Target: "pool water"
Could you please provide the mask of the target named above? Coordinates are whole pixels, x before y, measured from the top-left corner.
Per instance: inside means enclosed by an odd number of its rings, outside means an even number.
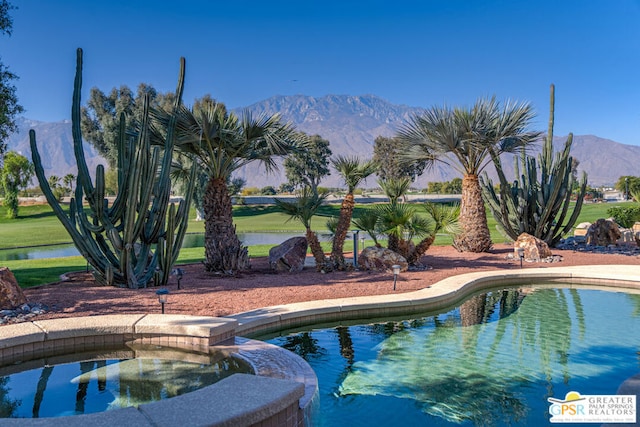
[[[132,406],[173,397],[205,387],[235,373],[252,373],[252,369],[244,362],[235,358],[206,355],[199,357],[202,361],[193,361],[194,356],[184,357],[190,361],[155,358],[144,358],[93,360],[49,366],[0,377],[0,418],[30,418],[55,417],[85,414]]]
[[[315,330],[274,338],[270,342],[295,352],[307,360],[318,376],[320,392],[319,403],[315,416],[320,426],[505,426],[509,425],[538,426],[549,425],[549,397],[563,399],[570,390],[583,394],[615,394],[622,382],[640,372],[640,295],[592,290],[535,288],[520,288],[492,292],[471,297],[457,308],[445,313],[409,320]]]

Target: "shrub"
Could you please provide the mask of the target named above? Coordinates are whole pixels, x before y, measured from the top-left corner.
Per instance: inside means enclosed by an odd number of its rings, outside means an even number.
[[[617,223],[626,228],[632,227],[635,222],[640,220],[640,206],[625,207],[615,206],[608,209],[607,213],[609,216],[614,218]]]

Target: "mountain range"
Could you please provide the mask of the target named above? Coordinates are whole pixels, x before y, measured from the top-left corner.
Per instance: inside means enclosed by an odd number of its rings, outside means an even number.
[[[321,97],[295,96],[275,96],[246,107],[252,113],[280,114],[283,120],[293,123],[297,129],[310,134],[317,134],[330,141],[330,147],[334,155],[357,155],[364,159],[372,156],[374,140],[378,136],[393,136],[399,127],[413,115],[423,112],[422,108],[393,104],[374,95],[353,96],[345,95],[329,95]],[[579,170],[587,173],[590,186],[612,185],[623,175],[637,175],[637,167],[640,163],[640,146],[622,144],[605,138],[592,135],[575,135],[571,153],[579,162]],[[19,131],[8,139],[8,149],[16,151],[30,158],[28,129],[36,130],[38,145],[47,175],[54,174],[60,176],[76,172],[70,122],[41,122],[20,118],[18,122]],[[244,178],[248,186],[263,187],[269,185],[277,186],[286,181],[283,170],[267,175],[262,168],[250,165],[236,171],[235,175]],[[415,187],[425,188],[428,182],[447,181],[460,175],[446,165],[439,163],[418,178]],[[85,151],[90,170],[94,170],[96,165],[104,162],[92,147],[85,143]],[[334,172],[321,183],[331,187],[343,186],[338,174]],[[505,159],[504,163],[506,176],[513,176],[513,161]],[[567,139],[563,137],[554,137],[554,145],[560,148]],[[375,187],[375,179],[369,179],[364,187]],[[489,165],[486,169],[490,176],[495,176],[492,172],[493,167]]]

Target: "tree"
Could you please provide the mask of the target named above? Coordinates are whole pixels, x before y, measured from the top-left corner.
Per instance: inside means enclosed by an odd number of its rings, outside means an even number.
[[[308,145],[303,149],[295,152],[286,157],[283,164],[285,169],[287,181],[293,187],[303,188],[308,185],[313,193],[318,193],[318,186],[323,177],[330,175],[329,162],[332,153],[329,147],[329,142],[318,135],[314,135],[309,138]]]
[[[491,162],[491,153],[498,155],[509,152],[519,152],[538,137],[540,133],[526,131],[534,115],[531,106],[525,103],[517,104],[508,102],[502,109],[495,98],[478,100],[473,107],[467,109],[461,108],[433,107],[421,115],[415,115],[400,129],[398,136],[402,142],[401,161],[407,163],[426,161],[428,167],[439,161],[450,166],[463,175],[459,223],[462,232],[454,238],[454,247],[460,251],[487,252],[492,246],[478,174]]]
[[[65,191],[65,195],[66,194],[72,197],[73,185],[76,179],[76,175],[70,173],[65,175],[62,179]]]
[[[401,145],[401,141],[396,138],[391,138],[379,136],[374,140],[374,149],[373,160],[378,166],[377,174],[379,178],[385,180],[395,178],[409,178],[412,183],[416,178],[422,174],[426,165],[426,161],[420,161],[409,163],[401,162],[398,149]]]
[[[302,223],[306,231],[306,237],[313,255],[316,262],[316,270],[325,272],[331,270],[331,265],[327,261],[317,235],[311,228],[311,220],[326,199],[327,193],[318,194],[313,192],[310,187],[304,187],[293,201],[278,199],[274,199],[276,207],[291,217],[290,219],[297,219]]]
[[[11,219],[17,218],[18,214],[18,195],[20,191],[28,186],[34,173],[34,167],[27,158],[13,151],[8,151],[5,156],[2,169],[0,169],[0,182],[4,191],[4,204],[7,208],[7,217]]]
[[[400,198],[404,198],[411,185],[411,180],[407,177],[402,178],[382,178],[378,180],[378,184],[389,199],[390,203],[397,203]]]
[[[248,110],[239,117],[232,113],[228,113],[223,105],[211,99],[205,99],[195,105],[190,109],[181,104],[176,114],[176,149],[195,160],[206,172],[208,177],[203,200],[205,219],[205,268],[209,271],[230,274],[250,268],[247,248],[243,246],[236,234],[232,213],[232,202],[228,189],[228,183],[233,171],[256,161],[264,165],[268,173],[276,167],[274,157],[284,156],[299,147],[303,138],[291,125],[282,123],[278,115],[254,117]],[[162,109],[153,109],[155,120],[163,124],[168,124],[173,116]]]
[[[24,111],[23,107],[18,104],[18,100],[16,94],[16,88],[11,82],[19,78],[13,73],[0,61],[0,161],[6,150],[6,140],[9,135],[17,131],[17,126],[15,122],[16,116]],[[0,34],[11,35],[13,21],[9,13],[10,10],[15,8],[6,0],[0,0]]]
[[[346,268],[343,252],[344,243],[350,226],[355,204],[354,197],[354,192],[357,186],[364,180],[375,172],[376,168],[376,164],[371,160],[363,161],[356,157],[338,156],[331,160],[333,166],[342,177],[347,187],[347,193],[342,201],[340,211],[338,222],[332,245],[331,260],[334,267],[341,270]]]
[[[143,99],[147,94],[150,98],[151,105],[156,108],[163,108],[170,112],[175,95],[172,93],[160,94],[150,85],[142,83],[138,85],[136,95],[128,86],[123,85],[118,88],[112,88],[110,92],[106,94],[96,87],[92,88],[85,107],[81,107],[81,127],[85,140],[91,144],[107,161],[110,167],[114,167],[117,163],[118,155],[117,149],[121,114],[125,114],[125,125],[128,136],[135,137],[143,114]]]
[[[640,192],[640,177],[632,176],[622,176],[615,182],[615,189],[623,193],[625,201],[629,199],[629,195],[635,193]]]

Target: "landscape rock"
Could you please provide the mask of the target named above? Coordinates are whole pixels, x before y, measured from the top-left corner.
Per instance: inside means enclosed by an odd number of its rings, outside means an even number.
[[[303,270],[305,262],[308,245],[307,239],[304,237],[293,237],[276,246],[272,247],[269,252],[269,265],[274,270],[282,272],[298,272]]]
[[[552,256],[552,253],[547,243],[540,239],[527,233],[522,233],[514,244],[514,258],[519,258],[518,248],[524,249],[524,259],[528,261],[535,261],[537,262],[543,260]]]
[[[603,246],[615,245],[622,235],[616,222],[611,219],[600,218],[589,227],[586,234],[586,243],[590,245]]]
[[[403,272],[408,270],[408,263],[404,257],[389,249],[372,246],[364,249],[358,257],[358,267],[363,270],[372,270],[376,271],[385,270],[391,270],[392,265],[400,265],[402,273]]]
[[[11,310],[27,303],[27,300],[14,275],[7,267],[0,267],[0,310]]]

